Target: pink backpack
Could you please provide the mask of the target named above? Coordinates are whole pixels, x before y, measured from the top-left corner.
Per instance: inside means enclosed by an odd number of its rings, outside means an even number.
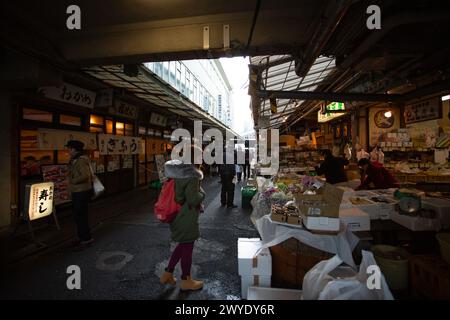
[[[170,179],[164,182],[160,193],[157,201],[154,207],[154,212],[157,219],[164,223],[168,223],[172,222],[182,206],[175,201],[175,179]]]

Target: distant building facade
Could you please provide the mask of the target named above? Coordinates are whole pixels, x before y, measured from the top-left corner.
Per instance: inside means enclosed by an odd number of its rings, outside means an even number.
[[[193,102],[217,119],[231,128],[233,123],[232,100],[232,88],[219,60],[187,60],[185,61],[170,61],[145,63],[145,66],[160,77],[164,81],[168,83]]]

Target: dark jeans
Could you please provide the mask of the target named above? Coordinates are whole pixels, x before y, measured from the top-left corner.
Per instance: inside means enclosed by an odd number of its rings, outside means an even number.
[[[76,223],[78,236],[81,241],[86,241],[91,239],[91,235],[90,230],[88,218],[88,205],[91,194],[90,189],[89,191],[78,192],[72,193],[73,215]]]
[[[250,178],[250,164],[244,164],[243,167],[244,179],[246,178]]]
[[[221,199],[221,204],[225,204],[229,206],[233,205],[234,199],[234,192],[235,186],[233,182],[233,180],[234,176],[222,176],[221,178],[222,182]]]

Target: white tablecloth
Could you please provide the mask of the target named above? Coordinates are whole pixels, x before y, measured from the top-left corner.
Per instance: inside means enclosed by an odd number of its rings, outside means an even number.
[[[341,232],[336,235],[322,235],[314,234],[307,230],[302,228],[284,226],[272,222],[269,215],[266,215],[256,220],[256,226],[263,242],[263,246],[260,250],[279,244],[291,238],[295,238],[305,244],[320,250],[334,254],[337,254],[345,263],[354,268],[356,267],[353,259],[352,252],[360,240],[351,232],[347,230],[345,225],[341,222]]]

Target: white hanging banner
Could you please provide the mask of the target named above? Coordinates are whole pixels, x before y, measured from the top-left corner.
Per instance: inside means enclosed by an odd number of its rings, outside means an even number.
[[[50,129],[38,129],[38,150],[63,150],[67,149],[66,145],[69,140],[77,140],[83,142],[86,150],[97,150],[97,142],[96,135],[92,133],[84,132],[62,130]]]
[[[50,99],[51,99],[80,106],[90,108],[94,108],[96,93],[64,82],[61,86],[57,87],[41,87],[38,89],[38,93]]]
[[[99,150],[101,155],[121,155],[138,154],[140,149],[139,146],[140,142],[140,138],[136,137],[119,136],[115,135],[105,134],[99,134],[98,139],[99,137]]]

